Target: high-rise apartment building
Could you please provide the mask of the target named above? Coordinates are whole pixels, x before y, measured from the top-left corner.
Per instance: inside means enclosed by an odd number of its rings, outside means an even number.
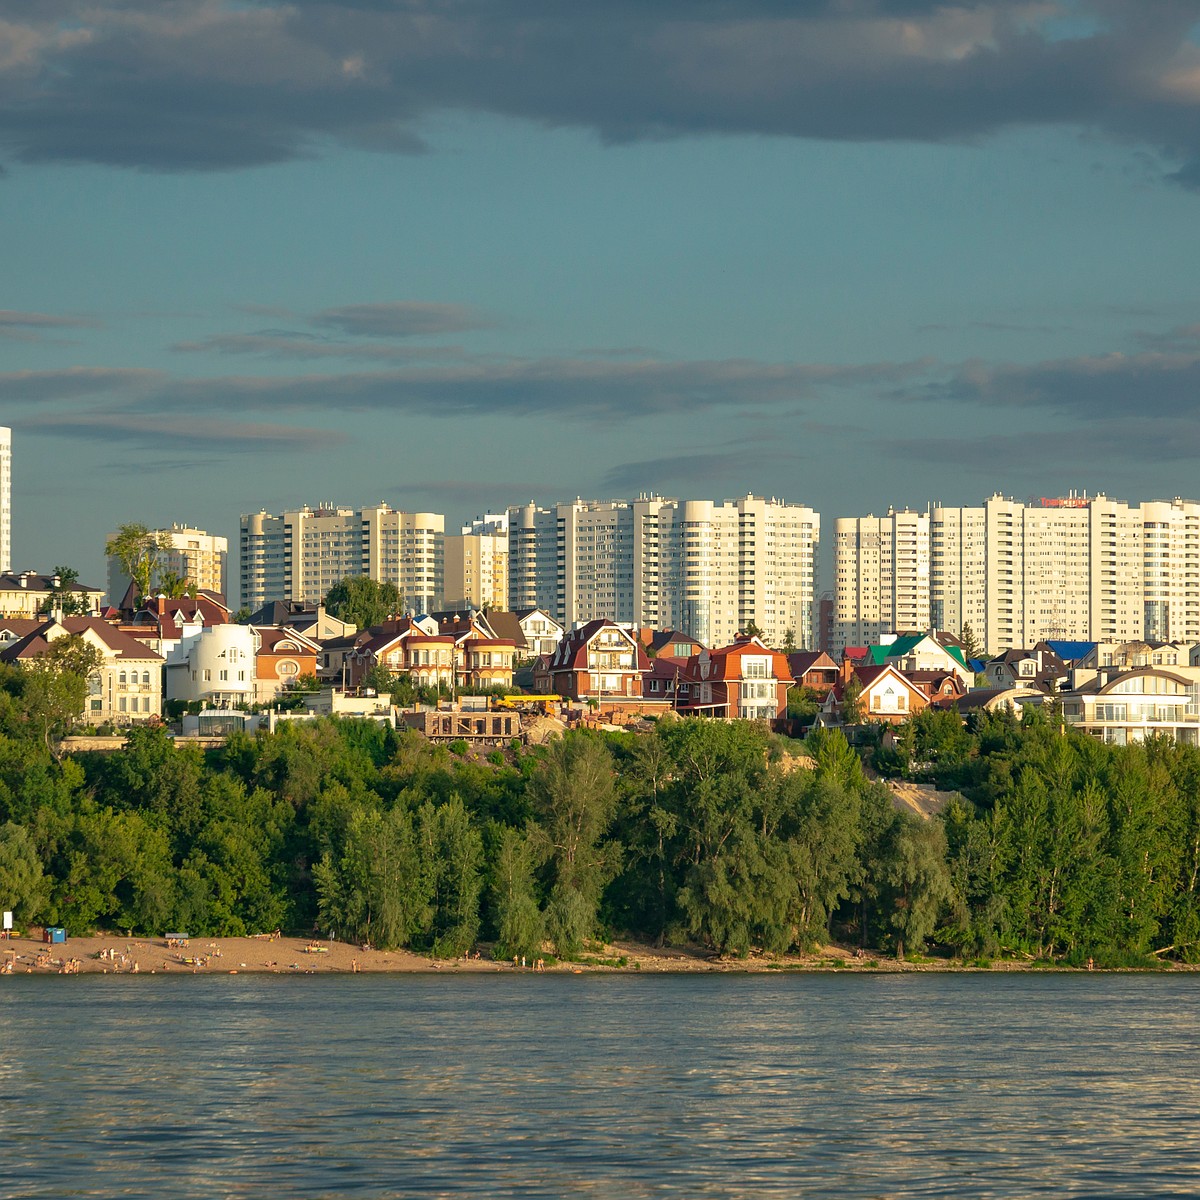
[[[11,429],[7,427],[0,427],[0,573],[12,573],[11,545],[11,458],[12,442]]]
[[[508,603],[508,573],[509,541],[506,533],[446,535],[444,543],[444,603],[446,608],[505,609]]]
[[[809,645],[813,629],[819,515],[809,508],[750,496],[721,503],[642,496],[635,500],[576,501],[545,508],[532,504],[509,509],[509,606],[514,609],[542,607],[567,627],[600,617],[648,627],[674,627],[710,645],[724,644],[752,624],[773,644]]]
[[[173,524],[170,528],[153,531],[170,544],[156,555],[155,578],[169,572],[193,583],[199,588],[216,592],[224,596],[227,574],[228,548],[227,539],[192,527]],[[107,566],[107,584],[110,603],[119,604],[128,588],[130,579],[118,559],[110,555]]]
[[[287,600],[317,605],[335,584],[348,576],[365,576],[397,586],[404,611],[425,612],[440,608],[443,595],[444,516],[432,513],[404,513],[383,504],[357,509],[324,504],[314,509],[307,506],[275,516],[264,512],[242,516],[240,541],[241,605],[254,609],[271,600]]]
[[[834,605],[831,649],[838,654],[847,646],[876,643],[885,632],[925,630],[928,626],[930,606],[930,514],[904,510],[891,510],[883,517],[840,518],[835,521],[834,563]]]
[[[995,653],[1011,647],[1032,646],[1042,639],[1125,641],[1142,637],[1144,615],[1143,588],[1142,518],[1140,508],[1100,495],[1091,497],[1073,495],[1043,499],[1027,504],[994,495],[979,508],[934,507],[930,514],[931,565],[930,624],[956,633],[968,626],[979,646]]]
[[[1143,638],[1150,641],[1169,641],[1200,642],[1200,503],[1176,498],[1170,501],[1147,501],[1141,505],[1144,565],[1143,574]]]
[[[1071,495],[1023,503],[995,494],[979,507],[933,506],[927,514],[894,513],[885,518],[852,518],[836,521],[835,556],[836,596],[834,648],[874,641],[883,633],[933,627],[961,635],[967,628],[980,647],[994,653],[1048,639],[1123,641],[1141,638],[1148,615],[1174,613],[1176,624],[1187,619],[1187,538],[1200,538],[1200,510],[1190,513],[1181,500],[1153,507],[1155,532],[1169,549],[1143,559],[1143,509],[1101,496]],[[1161,566],[1151,609],[1148,564]]]

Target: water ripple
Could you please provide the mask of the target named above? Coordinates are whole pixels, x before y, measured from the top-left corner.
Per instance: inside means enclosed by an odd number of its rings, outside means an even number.
[[[392,1197],[396,1196],[847,1197],[1193,1196],[1200,1193],[1200,1139],[1194,1129],[1200,1098],[1200,1007],[1195,980],[1182,976],[821,976],[354,978],[240,976],[236,979],[12,978],[1,987],[0,1175],[6,1197]]]

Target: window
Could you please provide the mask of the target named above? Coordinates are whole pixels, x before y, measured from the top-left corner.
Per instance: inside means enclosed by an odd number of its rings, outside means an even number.
[[[119,673],[119,685],[125,686],[127,682],[127,674],[124,670]]]
[[[145,685],[149,685],[151,681],[149,671],[144,671],[142,675],[142,683]]]

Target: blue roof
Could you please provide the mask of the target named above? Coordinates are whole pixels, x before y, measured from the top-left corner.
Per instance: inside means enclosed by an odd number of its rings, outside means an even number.
[[[976,674],[981,674],[985,672],[986,668],[986,661],[979,658],[973,658],[968,660],[966,665]]]
[[[1067,641],[1047,640],[1046,645],[1066,663],[1074,662],[1084,657],[1095,649],[1096,643],[1081,641]]]

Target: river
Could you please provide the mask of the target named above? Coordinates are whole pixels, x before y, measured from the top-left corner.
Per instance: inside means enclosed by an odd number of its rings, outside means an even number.
[[[13,1197],[384,1197],[394,1196],[861,1197],[1195,1196],[1200,1193],[1200,976],[1067,974],[530,975],[521,976],[11,977],[0,981],[0,1194]]]

